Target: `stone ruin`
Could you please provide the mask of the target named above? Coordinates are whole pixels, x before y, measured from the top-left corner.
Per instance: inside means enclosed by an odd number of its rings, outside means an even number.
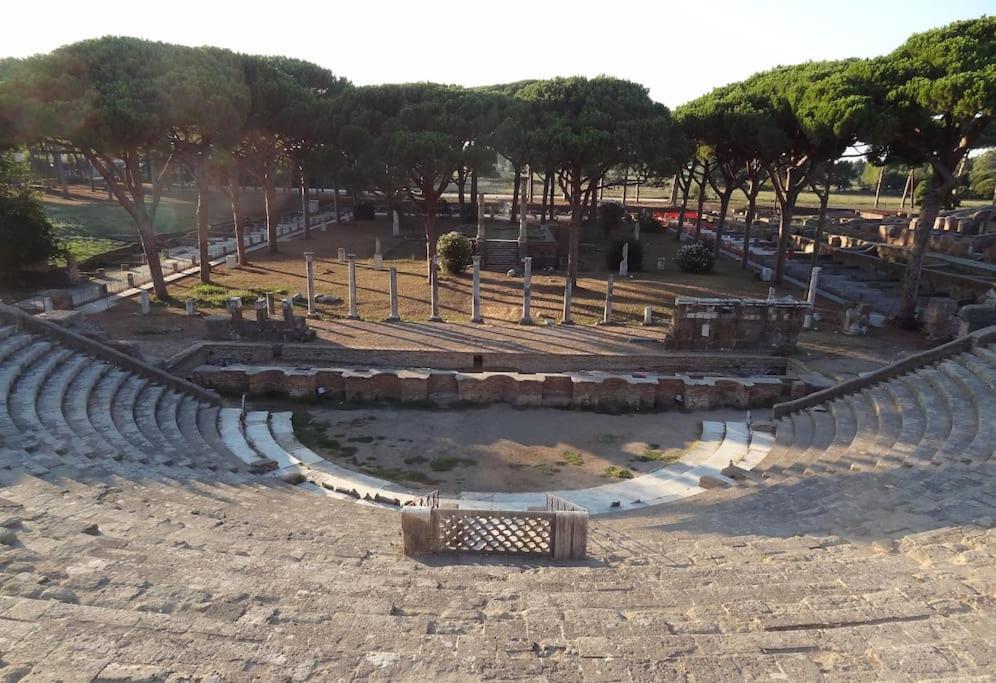
[[[307,326],[306,318],[294,314],[293,303],[289,298],[282,301],[282,314],[280,318],[271,317],[273,310],[273,296],[268,294],[265,300],[257,301],[255,305],[255,320],[249,320],[244,317],[242,303],[239,299],[232,299],[228,306],[229,315],[212,315],[205,318],[207,338],[213,341],[223,341],[227,340],[246,341],[303,342],[315,340],[315,332]]]
[[[677,297],[670,327],[666,333],[665,344],[669,350],[700,351],[720,351],[751,350],[773,352],[787,352],[795,348],[809,306],[809,302],[793,300]]]

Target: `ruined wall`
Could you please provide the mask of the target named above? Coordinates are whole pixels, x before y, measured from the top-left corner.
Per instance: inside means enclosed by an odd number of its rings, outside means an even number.
[[[679,297],[676,301],[670,329],[667,334],[666,345],[669,350],[698,351],[718,351],[751,350],[771,352],[786,352],[795,348],[808,306],[807,302],[750,299],[730,299]]]

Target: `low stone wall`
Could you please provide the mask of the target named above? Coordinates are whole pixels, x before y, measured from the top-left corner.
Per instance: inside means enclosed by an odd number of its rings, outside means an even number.
[[[590,370],[634,372],[641,371],[671,374],[681,373],[747,377],[768,375],[777,376],[793,374],[794,360],[783,357],[765,355],[680,352],[617,354],[577,354],[530,352],[417,351],[374,349],[352,349],[318,342],[310,344],[284,344],[227,341],[223,342],[200,342],[166,361],[166,369],[185,376],[202,364],[298,364],[313,367],[331,366],[400,367],[432,368],[446,370],[474,371],[563,372]]]
[[[433,369],[349,368],[299,368],[279,366],[203,365],[192,371],[193,382],[230,396],[264,397],[278,395],[294,398],[312,398],[319,396],[333,400],[427,402],[441,406],[456,402],[479,403],[506,403],[514,405],[596,409],[646,410],[679,406],[698,409],[768,407],[777,402],[802,395],[813,388],[791,378],[765,376],[746,378],[700,377],[646,373],[615,374],[604,372],[549,373],[467,372]]]
[[[807,302],[751,299],[701,298],[677,297],[666,344],[668,349],[704,351],[760,350],[780,353],[795,349],[808,306]]]

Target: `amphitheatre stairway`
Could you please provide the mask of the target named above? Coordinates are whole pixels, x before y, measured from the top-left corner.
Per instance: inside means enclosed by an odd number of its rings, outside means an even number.
[[[13,681],[25,676],[87,680],[409,678],[459,679],[536,677],[578,680],[719,680],[753,678],[984,679],[996,671],[996,529],[993,445],[996,441],[996,330],[894,369],[779,408],[770,445],[723,471],[739,484],[593,521],[587,561],[558,566],[542,560],[436,558],[420,562],[402,558],[396,513],[308,495],[267,472],[308,464],[282,415],[226,408],[204,392],[35,326],[0,327],[0,674]],[[719,460],[726,434],[702,462]]]

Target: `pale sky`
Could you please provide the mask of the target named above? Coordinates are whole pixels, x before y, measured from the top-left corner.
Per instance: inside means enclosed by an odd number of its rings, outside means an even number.
[[[720,0],[673,3],[664,0],[636,1],[451,2],[377,0],[232,2],[228,0],[119,1],[3,0],[0,16],[0,56],[26,56],[82,39],[104,35],[128,35],[190,45],[210,44],[243,52],[286,55],[313,61],[358,84],[428,80],[472,86],[554,76],[607,74],[644,83],[654,99],[673,107],[719,86],[773,66],[809,60],[872,56],[890,51],[911,34],[961,19],[974,18],[996,11],[995,0],[832,0]]]

